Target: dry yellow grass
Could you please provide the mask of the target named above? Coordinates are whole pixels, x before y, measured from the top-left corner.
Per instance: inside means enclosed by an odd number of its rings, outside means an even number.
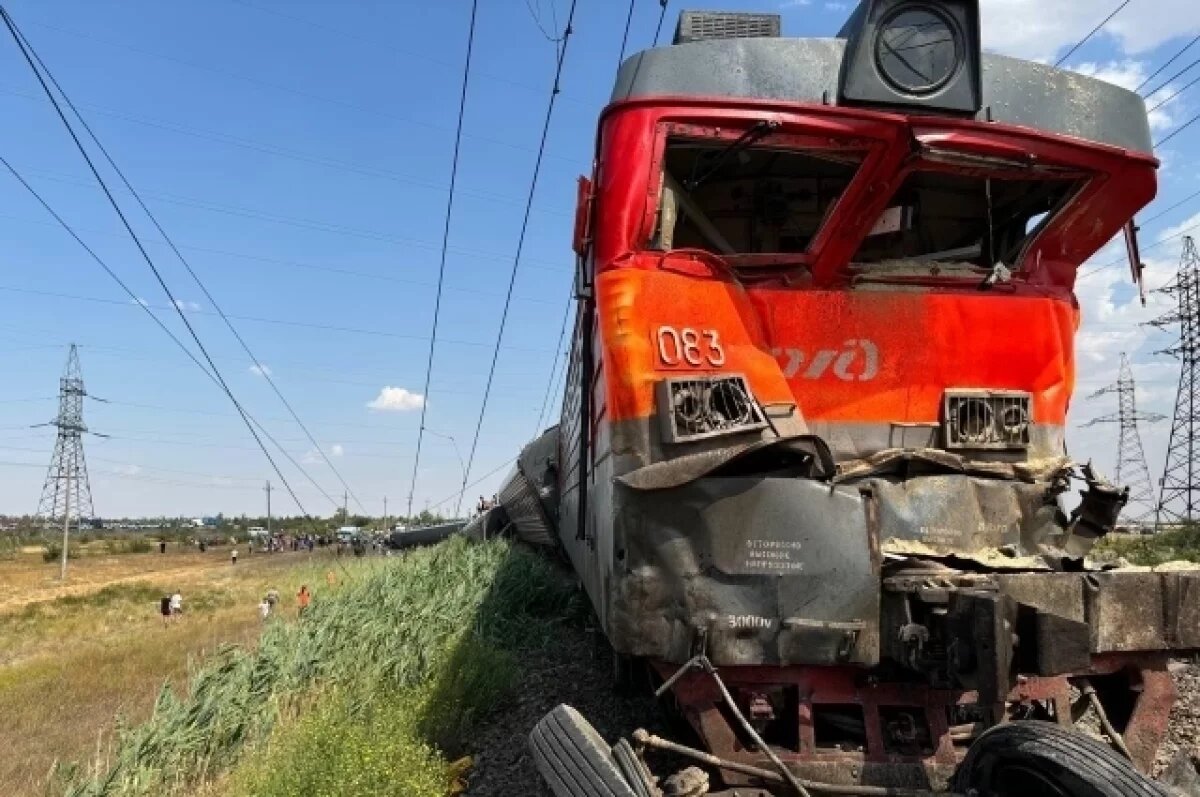
[[[0,718],[0,794],[13,796],[43,794],[46,777],[55,761],[89,760],[109,744],[118,716],[131,723],[146,718],[163,683],[182,684],[191,662],[225,642],[253,643],[261,627],[256,604],[268,588],[279,589],[284,614],[294,614],[294,595],[302,580],[317,592],[326,585],[322,573],[334,565],[322,554],[243,555],[237,566],[230,566],[225,549],[206,553],[140,554],[72,560],[68,583],[57,582],[58,567],[32,555],[0,563]],[[165,626],[158,612],[157,597],[175,588],[184,596],[184,616]]]

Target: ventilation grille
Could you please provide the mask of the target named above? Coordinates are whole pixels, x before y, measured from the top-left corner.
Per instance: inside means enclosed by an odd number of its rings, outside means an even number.
[[[722,375],[718,377],[668,379],[659,383],[659,398],[658,405],[664,440],[670,443],[690,441],[725,434],[754,430],[766,426],[765,419],[751,395],[743,377]]]
[[[680,15],[673,43],[678,44],[710,39],[750,38],[759,37],[779,37],[781,33],[781,19],[779,15],[769,14],[714,12],[683,11]]]
[[[1024,449],[1030,444],[1031,400],[1029,393],[1012,391],[961,390],[947,393],[945,399],[945,416],[944,425],[947,448],[964,449]]]

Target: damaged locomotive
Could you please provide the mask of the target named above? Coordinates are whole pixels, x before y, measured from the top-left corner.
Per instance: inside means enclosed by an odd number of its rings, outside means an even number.
[[[820,784],[833,793],[872,794],[872,786],[1032,795],[1159,794],[1145,777],[1164,736],[1173,694],[1167,658],[1200,648],[1200,572],[1097,568],[1086,554],[1115,524],[1126,494],[1068,458],[1066,416],[1077,376],[1073,345],[1080,318],[1073,290],[1081,265],[1122,231],[1134,242],[1133,216],[1156,196],[1156,167],[1145,106],[1138,94],[1079,74],[981,51],[978,0],[865,0],[835,39],[782,38],[777,16],[683,12],[673,43],[626,59],[598,125],[594,172],[580,181],[575,229],[577,311],[560,422],[525,449],[499,495],[504,521],[524,541],[561,550],[576,572],[618,661],[642,659],[663,679],[728,786],[744,796]],[[533,738],[538,765],[559,794],[650,794],[643,787],[572,785],[570,759],[541,726]],[[1075,743],[1069,731],[1081,701],[1099,712],[1119,753]],[[1062,509],[1073,480],[1084,488],[1077,509]]]

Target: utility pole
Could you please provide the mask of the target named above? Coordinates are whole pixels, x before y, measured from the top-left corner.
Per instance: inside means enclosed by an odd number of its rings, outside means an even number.
[[[1177,297],[1178,309],[1151,322],[1155,326],[1164,329],[1179,327],[1179,337],[1174,346],[1162,352],[1181,358],[1181,372],[1171,432],[1155,518],[1156,531],[1163,524],[1187,523],[1196,519],[1200,503],[1200,465],[1196,443],[1200,430],[1200,410],[1197,406],[1197,391],[1200,387],[1200,294],[1200,258],[1193,238],[1185,235],[1178,275],[1172,283],[1159,291]]]
[[[267,534],[269,539],[272,535],[272,522],[271,499],[271,495],[272,487],[270,481],[268,480],[265,485],[267,517]]]
[[[1155,500],[1153,487],[1138,428],[1138,421],[1153,423],[1164,420],[1165,416],[1155,413],[1139,412],[1136,407],[1135,384],[1130,363],[1126,354],[1122,353],[1117,381],[1096,391],[1090,398],[1095,398],[1116,392],[1118,399],[1118,412],[1096,418],[1082,426],[1086,427],[1114,423],[1119,425],[1119,438],[1115,476],[1116,485],[1127,487],[1129,491],[1129,499],[1121,515],[1125,522],[1140,525],[1149,521],[1155,510]]]
[[[383,496],[383,530],[386,534],[388,530],[388,500],[387,496]]]
[[[343,493],[343,523],[349,526],[348,519],[348,491]]]
[[[75,512],[81,518],[94,516],[94,511],[82,443],[82,435],[90,433],[83,421],[83,399],[88,395],[84,386],[76,345],[71,344],[67,363],[60,381],[58,416],[52,421],[35,427],[52,426],[57,428],[56,442],[39,503],[38,514],[50,528],[61,514],[64,534],[60,576],[66,578],[71,511]]]

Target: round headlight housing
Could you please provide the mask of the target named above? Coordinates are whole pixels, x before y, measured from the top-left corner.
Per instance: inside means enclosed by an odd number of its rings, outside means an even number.
[[[947,85],[959,71],[964,59],[964,48],[961,33],[955,21],[941,9],[921,3],[900,5],[884,18],[878,26],[874,44],[874,55],[878,72],[895,90],[912,96],[923,96],[935,93]]]

